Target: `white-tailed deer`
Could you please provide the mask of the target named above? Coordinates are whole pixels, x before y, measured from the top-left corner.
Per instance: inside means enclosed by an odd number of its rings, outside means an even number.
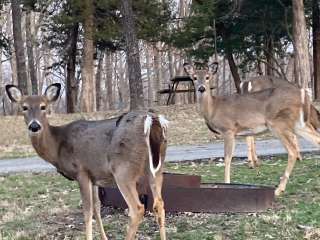
[[[250,79],[241,83],[240,86],[242,94],[246,94],[261,91],[270,88],[282,88],[282,87],[286,88],[300,89],[295,84],[291,83],[284,79],[271,76],[257,76]],[[257,156],[256,151],[254,137],[249,135],[246,139],[248,147],[248,162],[250,167],[256,167],[260,165],[260,162]],[[316,129],[320,129],[320,114],[316,108],[311,104],[310,109],[310,122],[312,126]],[[303,159],[299,153],[298,160]]]
[[[288,87],[276,88],[272,88],[257,92],[243,95],[235,94],[230,96],[220,97],[211,95],[209,82],[213,79],[213,76],[216,71],[217,64],[212,65],[204,69],[195,69],[191,64],[184,64],[185,70],[195,83],[198,107],[200,112],[204,118],[206,123],[211,130],[221,135],[224,140],[225,182],[230,184],[230,167],[235,145],[235,136],[252,136],[263,132],[269,129],[275,136],[279,138],[286,149],[288,153],[288,163],[285,171],[275,192],[276,195],[281,194],[285,189],[290,175],[292,171],[299,153],[297,139],[295,134],[301,136],[319,146],[320,142],[320,135],[310,123],[310,103],[309,98],[304,89],[300,89]]]
[[[86,236],[86,240],[92,240],[92,218],[94,213],[103,240],[107,239],[103,226],[100,214],[100,201],[98,197],[98,186],[104,186],[115,181],[129,208],[129,222],[126,239],[130,240],[134,239],[139,225],[143,218],[144,208],[139,199],[136,185],[139,178],[145,175],[148,177],[150,186],[154,199],[154,212],[160,228],[160,236],[162,240],[166,239],[165,228],[165,216],[164,205],[161,194],[162,183],[163,179],[162,170],[167,144],[165,133],[167,129],[167,121],[163,117],[151,112],[143,111],[133,111],[116,118],[98,121],[75,121],[63,126],[51,126],[48,122],[46,115],[46,110],[49,104],[57,100],[60,93],[60,84],[56,83],[48,86],[43,96],[23,96],[21,91],[15,85],[6,85],[6,91],[10,99],[21,106],[32,144],[39,156],[55,166],[58,172],[70,180],[74,180],[79,183],[83,207]]]

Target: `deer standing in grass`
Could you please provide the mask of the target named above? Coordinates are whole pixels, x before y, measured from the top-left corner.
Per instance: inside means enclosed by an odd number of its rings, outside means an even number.
[[[291,83],[284,79],[271,76],[257,76],[250,79],[246,81],[244,81],[240,84],[241,92],[242,94],[246,94],[250,93],[257,92],[271,88],[280,88],[284,87],[285,89],[290,88],[297,89],[299,88],[295,84]],[[248,147],[248,162],[249,166],[253,168],[259,166],[260,162],[257,156],[256,151],[254,137],[249,135],[246,139]],[[316,130],[320,129],[320,114],[316,108],[311,104],[310,107],[310,122]],[[302,158],[299,153],[298,160],[301,160]]]
[[[52,126],[48,123],[46,112],[47,106],[59,98],[61,85],[57,83],[48,86],[43,96],[23,96],[21,91],[15,85],[6,85],[6,91],[11,101],[17,103],[21,106],[32,144],[39,156],[56,167],[58,172],[70,180],[75,180],[79,183],[83,207],[86,236],[86,240],[92,240],[92,218],[94,213],[103,240],[107,239],[103,226],[100,214],[100,201],[98,197],[98,186],[104,187],[111,182],[115,181],[129,208],[129,222],[126,239],[131,240],[135,238],[136,232],[144,214],[144,207],[140,202],[136,186],[138,179],[144,175],[148,176],[150,186],[154,199],[154,211],[160,230],[161,240],[166,239],[165,228],[165,212],[161,192],[163,178],[162,173],[163,162],[165,158],[167,121],[162,117],[150,112],[138,111],[129,112],[118,118],[96,121],[75,121],[63,126]]]
[[[280,195],[285,189],[290,175],[294,167],[296,160],[299,155],[298,145],[297,141],[296,134],[319,146],[320,142],[320,135],[310,123],[310,101],[304,89],[293,88],[289,87],[277,88],[272,88],[257,92],[243,95],[236,94],[224,97],[212,96],[209,83],[213,80],[213,76],[217,69],[217,64],[204,69],[195,69],[192,65],[185,63],[184,67],[190,78],[194,80],[196,91],[198,108],[210,130],[222,136],[224,140],[225,182],[230,184],[230,167],[235,145],[235,136],[253,136],[269,129],[275,136],[279,138],[286,149],[288,153],[288,164],[278,186],[275,191],[275,195]]]

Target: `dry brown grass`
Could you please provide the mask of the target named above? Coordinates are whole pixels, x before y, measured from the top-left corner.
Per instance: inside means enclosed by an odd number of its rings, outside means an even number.
[[[154,109],[165,115],[170,122],[170,132],[169,143],[170,145],[202,143],[209,142],[213,136],[208,130],[201,117],[196,110],[195,105],[190,105],[178,106],[175,105],[171,106],[161,106]],[[5,117],[0,117],[0,127],[1,131],[0,140],[0,158],[24,157],[23,156],[35,155],[35,153],[29,142],[27,131],[22,116],[7,116]],[[52,114],[48,116],[51,124],[56,125],[62,125],[78,119],[97,120],[118,116],[123,112],[119,111],[109,111],[107,112],[101,112],[89,114]]]

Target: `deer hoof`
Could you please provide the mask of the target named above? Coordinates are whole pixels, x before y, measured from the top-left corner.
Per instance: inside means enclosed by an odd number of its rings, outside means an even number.
[[[280,196],[282,192],[278,187],[275,191],[275,196]]]
[[[248,168],[253,169],[255,168],[255,164],[252,163],[252,161],[248,161],[247,164]]]

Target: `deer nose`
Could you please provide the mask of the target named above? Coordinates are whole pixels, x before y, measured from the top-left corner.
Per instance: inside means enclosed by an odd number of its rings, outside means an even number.
[[[28,129],[30,130],[28,131],[35,132],[39,132],[37,131],[41,130],[41,125],[35,121],[32,121],[29,125]]]
[[[202,93],[206,90],[204,86],[202,84],[198,89],[198,91]]]

